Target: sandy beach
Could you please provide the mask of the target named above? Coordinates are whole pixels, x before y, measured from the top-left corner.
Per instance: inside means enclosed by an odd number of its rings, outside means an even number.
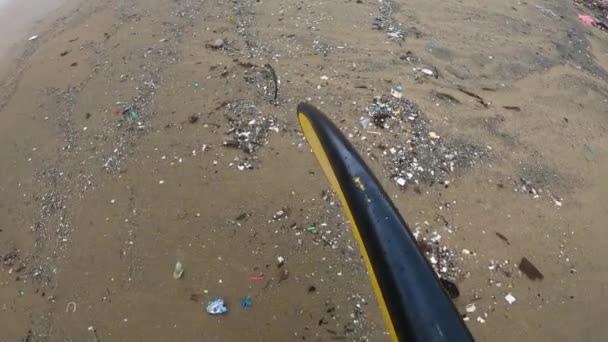
[[[0,156],[0,341],[390,341],[364,263],[341,206],[302,136],[296,117],[296,104],[307,100],[329,115],[369,164],[416,235],[439,276],[457,285],[459,296],[453,301],[477,341],[604,341],[608,335],[603,319],[608,312],[608,264],[603,247],[607,244],[608,147],[608,3],[584,1],[413,0],[351,1],[240,0],[213,2],[197,0],[143,0],[0,2]],[[204,310],[210,300],[222,297],[229,308],[225,315],[210,315]],[[183,271],[174,276],[179,261]]]

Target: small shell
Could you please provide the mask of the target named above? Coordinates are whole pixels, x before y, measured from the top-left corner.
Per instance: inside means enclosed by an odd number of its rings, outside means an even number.
[[[184,270],[183,266],[180,261],[176,261],[178,262],[175,265],[175,267],[173,273],[173,278],[175,279],[179,279],[183,276]]]

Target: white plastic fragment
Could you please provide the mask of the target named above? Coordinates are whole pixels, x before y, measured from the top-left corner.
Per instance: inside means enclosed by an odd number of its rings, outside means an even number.
[[[468,304],[465,308],[466,312],[471,313],[475,312],[476,310],[476,305],[472,303],[470,304]]]
[[[478,322],[483,324],[484,322],[485,324],[485,320],[481,317],[478,316],[477,319]]]
[[[406,182],[407,181],[403,178],[399,177],[396,181],[399,186],[405,186]]]
[[[434,75],[434,73],[431,69],[425,68],[421,68],[420,71],[425,74],[430,76]]]
[[[394,89],[391,89],[390,94],[394,97],[398,99],[401,99],[402,97],[402,93]]]
[[[509,293],[505,296],[505,300],[509,303],[507,304],[513,304],[516,300],[516,298],[510,293]]]
[[[36,35],[31,36],[29,39],[28,37],[28,41],[32,41],[35,40],[40,36]]]

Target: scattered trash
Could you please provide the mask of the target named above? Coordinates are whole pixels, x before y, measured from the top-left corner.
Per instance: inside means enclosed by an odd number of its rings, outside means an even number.
[[[306,227],[306,231],[315,234],[313,233],[317,233],[318,229],[317,229],[316,225],[312,224]]]
[[[402,97],[402,92],[398,91],[395,89],[391,89],[390,92],[390,94],[394,97],[398,99],[401,99]]]
[[[283,266],[285,262],[285,258],[281,256],[278,256],[277,259],[277,263],[278,261],[277,267],[279,267],[279,268]]]
[[[396,182],[399,186],[403,186],[402,187],[406,185],[407,181],[403,178],[402,177],[398,177],[396,180]]]
[[[524,274],[531,280],[540,280],[544,279],[544,276],[538,269],[534,264],[525,257],[523,257],[520,262],[518,266],[519,270]]]
[[[211,314],[212,315],[220,315],[225,313],[229,310],[228,309],[225,305],[224,300],[221,298],[217,298],[208,302],[206,309],[207,313]]]
[[[32,41],[37,39],[39,36],[37,35],[35,35],[30,37],[29,36],[28,41]]]
[[[369,126],[371,122],[371,120],[369,118],[365,117],[361,117],[360,119],[360,123],[363,128],[363,129],[367,129]]]
[[[588,15],[581,14],[577,14],[579,15],[577,16],[579,20],[580,21],[586,25],[591,27],[595,26],[595,19],[592,17]]]
[[[195,81],[194,83],[193,81],[193,85],[195,88],[199,88],[199,82]]]
[[[439,277],[446,292],[453,298],[457,297],[459,295],[459,291],[457,287],[453,282],[457,277],[459,270],[456,265],[457,253],[444,246],[440,245],[438,235],[434,235],[431,237],[423,237],[421,233],[421,227],[416,225],[414,235],[416,238],[418,247],[421,252],[430,262],[432,267]]]
[[[478,316],[477,319],[478,322],[483,324],[484,322],[485,324],[485,321],[482,317]]]
[[[505,300],[509,303],[507,304],[513,304],[516,300],[516,298],[510,293],[509,293],[505,296]]]
[[[433,70],[432,70],[428,68],[420,68],[419,70],[424,74],[429,76],[433,76],[434,74]]]
[[[474,304],[468,304],[465,308],[466,312],[471,313],[475,312],[476,310],[476,305]]]
[[[256,87],[258,88],[258,92],[268,99],[276,103],[278,96],[278,89],[279,85],[277,76],[275,70],[270,64],[266,64],[257,70],[256,75]]]
[[[450,142],[430,130],[429,123],[425,115],[421,112],[416,104],[404,98],[398,99],[390,97],[379,97],[374,99],[368,109],[368,115],[375,126],[391,131],[395,137],[399,131],[399,139],[384,141],[377,146],[383,150],[382,155],[385,159],[384,163],[392,179],[402,186],[404,180],[408,183],[418,184],[423,182],[444,184],[446,180],[457,168],[472,164],[487,153],[483,149],[472,144],[457,142]]]
[[[279,128],[275,124],[276,118],[270,115],[266,115],[258,111],[255,105],[249,102],[243,101],[229,103],[225,106],[231,111],[231,115],[227,115],[227,117],[231,128],[226,132],[233,138],[222,143],[226,147],[231,147],[240,149],[248,155],[244,158],[239,160],[236,167],[240,170],[253,169],[257,159],[256,152],[260,147],[267,143],[267,138],[271,131],[278,132]]]
[[[177,261],[174,268],[173,274],[173,278],[175,279],[179,279],[183,276],[184,270],[182,263],[179,261]]]
[[[281,209],[274,214],[272,218],[275,220],[280,220],[285,217],[286,217],[287,213],[288,212],[284,209]]]
[[[253,275],[255,276],[250,276],[247,278],[251,281],[261,281],[265,278],[264,277],[263,275]]]
[[[248,308],[252,307],[252,298],[248,296],[247,296],[243,298],[242,298],[240,302],[241,307],[244,308]]]

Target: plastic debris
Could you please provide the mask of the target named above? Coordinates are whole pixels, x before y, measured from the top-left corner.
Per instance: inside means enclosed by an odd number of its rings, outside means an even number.
[[[248,296],[247,296],[243,298],[242,298],[240,302],[241,307],[244,308],[248,308],[252,307],[252,298]]]
[[[507,304],[513,304],[516,300],[516,298],[510,293],[509,293],[505,296],[505,300],[509,303]]]
[[[475,312],[476,310],[476,305],[474,304],[468,304],[465,308],[466,312],[471,313]]]
[[[200,86],[199,82],[195,81],[194,80],[193,85],[196,89],[197,88]]]
[[[260,281],[264,279],[263,275],[256,275],[252,276],[249,276],[248,280],[249,279],[251,281]]]
[[[317,227],[313,224],[310,225],[306,227],[306,231],[310,232],[311,233],[316,233],[317,231]]]
[[[397,184],[400,186],[405,186],[407,181],[404,178],[400,177],[396,179]]]
[[[220,315],[226,313],[228,310],[223,299],[221,298],[217,298],[208,302],[206,309],[207,313],[211,314],[212,315]]]
[[[278,256],[277,259],[278,265],[276,266],[281,267],[283,266],[285,262],[285,258],[281,256]]]
[[[478,316],[477,319],[478,322],[483,324],[484,322],[485,324],[485,320],[481,317]]]
[[[579,21],[580,21],[586,25],[590,26],[594,26],[595,24],[595,19],[592,17],[588,15],[580,14],[578,14],[578,17]]]
[[[520,262],[518,266],[519,270],[523,273],[531,280],[541,280],[544,278],[543,274],[539,271],[537,267],[533,264],[527,258],[523,257]]]
[[[391,89],[390,94],[394,97],[398,99],[401,99],[403,95],[402,92],[399,91],[395,89]]]
[[[426,68],[421,68],[420,71],[424,74],[429,76],[433,76],[434,74],[433,70]]]
[[[30,37],[29,36],[28,41],[32,41],[37,39],[39,36],[37,35],[35,35]]]
[[[275,220],[279,220],[283,218],[287,215],[286,210],[282,210],[284,209],[278,211],[273,215],[273,219]]]
[[[173,274],[173,278],[175,279],[179,279],[183,276],[184,270],[182,263],[179,261],[177,261],[174,268]]]

